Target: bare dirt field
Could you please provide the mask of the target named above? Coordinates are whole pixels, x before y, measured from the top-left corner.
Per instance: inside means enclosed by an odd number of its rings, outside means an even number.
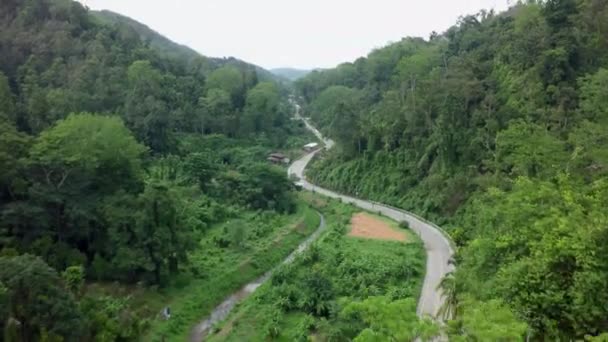
[[[348,235],[354,237],[373,239],[388,240],[407,242],[407,236],[405,232],[398,230],[383,220],[366,213],[356,213],[351,219],[351,229]]]

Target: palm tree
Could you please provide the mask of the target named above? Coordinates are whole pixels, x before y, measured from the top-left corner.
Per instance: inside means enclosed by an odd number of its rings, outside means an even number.
[[[437,314],[437,316],[444,320],[453,319],[457,314],[458,305],[457,294],[457,287],[456,278],[454,272],[450,272],[442,279],[437,288],[441,290],[444,301]]]

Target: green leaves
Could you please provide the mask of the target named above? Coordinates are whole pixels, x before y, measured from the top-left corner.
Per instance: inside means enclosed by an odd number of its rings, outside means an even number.
[[[10,329],[16,329],[16,335],[28,340],[37,340],[44,334],[53,338],[62,338],[66,340],[78,340],[86,337],[86,325],[73,297],[63,286],[58,274],[40,259],[30,255],[22,255],[15,257],[0,257],[0,283],[3,284],[6,310],[0,311],[2,315],[0,322],[0,327],[5,328],[7,324],[17,323]]]
[[[512,176],[518,176],[539,177],[546,178],[554,175],[561,170],[565,170],[567,159],[567,154],[565,148],[565,144],[539,125],[518,121],[510,124],[509,128],[499,133],[496,138],[496,158],[498,170],[505,172]]]
[[[396,301],[391,301],[385,297],[370,297],[362,302],[351,302],[344,308],[340,315],[348,319],[360,318],[369,327],[362,331],[354,340],[359,342],[376,341],[403,341],[414,340],[419,337],[422,341],[428,341],[439,335],[439,327],[433,323],[430,319],[419,319],[416,314],[416,301],[410,298]]]
[[[606,215],[601,206],[607,193],[602,181],[587,187],[568,176],[560,175],[555,182],[535,181],[524,178],[518,179],[509,192],[495,191],[481,198],[468,208],[466,216],[473,215],[462,223],[465,227],[474,227],[478,230],[471,233],[475,237],[462,251],[457,276],[463,286],[463,292],[474,293],[478,299],[502,298],[518,316],[526,320],[536,334],[543,336],[581,336],[601,325],[601,306],[606,305],[608,298],[599,289],[606,285],[603,280],[607,273],[602,261],[606,231],[605,225]],[[465,302],[464,311],[468,307]]]
[[[85,272],[83,266],[70,266],[62,273],[62,277],[67,287],[75,296],[79,296],[81,292],[84,282]]]
[[[177,273],[179,264],[186,261],[188,252],[194,248],[196,244],[195,236],[196,226],[190,210],[188,200],[182,196],[181,190],[163,182],[159,183],[152,182],[147,184],[144,192],[135,197],[123,193],[113,197],[106,203],[104,210],[104,216],[109,225],[109,237],[114,247],[113,257],[114,265],[122,273],[118,276],[131,280],[134,272],[142,270],[152,277],[151,281],[157,284],[161,284],[167,280],[168,273]]]
[[[259,133],[263,131],[269,132],[272,127],[279,126],[281,122],[279,107],[280,100],[278,88],[276,85],[270,82],[261,82],[249,91],[247,95],[244,120],[245,132]]]
[[[32,162],[41,167],[47,172],[49,180],[58,186],[63,183],[74,169],[91,174],[102,170],[127,177],[139,177],[141,172],[141,159],[147,150],[144,146],[137,143],[130,132],[117,117],[102,116],[90,114],[73,114],[58,123],[52,128],[42,133],[37,139],[30,152]]]
[[[32,141],[30,137],[23,133],[17,131],[15,127],[9,122],[0,116],[0,186],[2,189],[0,193],[7,192],[14,197],[15,192],[23,193],[25,185],[22,172],[26,164],[26,158],[27,152]]]
[[[524,341],[527,330],[527,325],[516,318],[514,314],[499,300],[491,300],[487,302],[479,302],[471,300],[465,300],[463,304],[466,308],[458,321],[450,323],[450,327],[448,328],[450,340],[457,341]]]
[[[239,70],[233,67],[229,66],[225,66],[213,71],[209,76],[207,80],[207,84],[209,89],[219,89],[224,91],[232,96],[236,96],[242,91],[244,86],[243,79]]]
[[[579,110],[583,118],[604,124],[608,123],[608,69],[602,68],[595,73],[587,75],[579,79],[580,93],[580,97]]]
[[[16,116],[16,112],[15,101],[14,96],[11,90],[8,82],[8,78],[0,71],[0,118],[4,117],[15,121]]]

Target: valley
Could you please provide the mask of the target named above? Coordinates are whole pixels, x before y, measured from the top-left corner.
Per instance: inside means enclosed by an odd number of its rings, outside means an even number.
[[[266,2],[202,2],[183,0],[180,4],[85,0],[8,0],[0,2],[0,341],[10,342],[67,341],[565,341],[602,342],[608,337],[608,224],[608,99],[608,2],[604,0],[561,0],[519,1],[470,12],[469,2],[458,0],[448,3],[357,2],[344,6],[313,0],[288,6]],[[449,23],[439,10],[468,12]]]

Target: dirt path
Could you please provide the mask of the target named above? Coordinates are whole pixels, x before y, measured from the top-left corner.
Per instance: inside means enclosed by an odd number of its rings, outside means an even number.
[[[354,237],[371,239],[388,240],[399,241],[403,242],[407,241],[407,236],[405,232],[396,230],[389,223],[365,213],[357,213],[351,219],[351,229],[348,235]]]

